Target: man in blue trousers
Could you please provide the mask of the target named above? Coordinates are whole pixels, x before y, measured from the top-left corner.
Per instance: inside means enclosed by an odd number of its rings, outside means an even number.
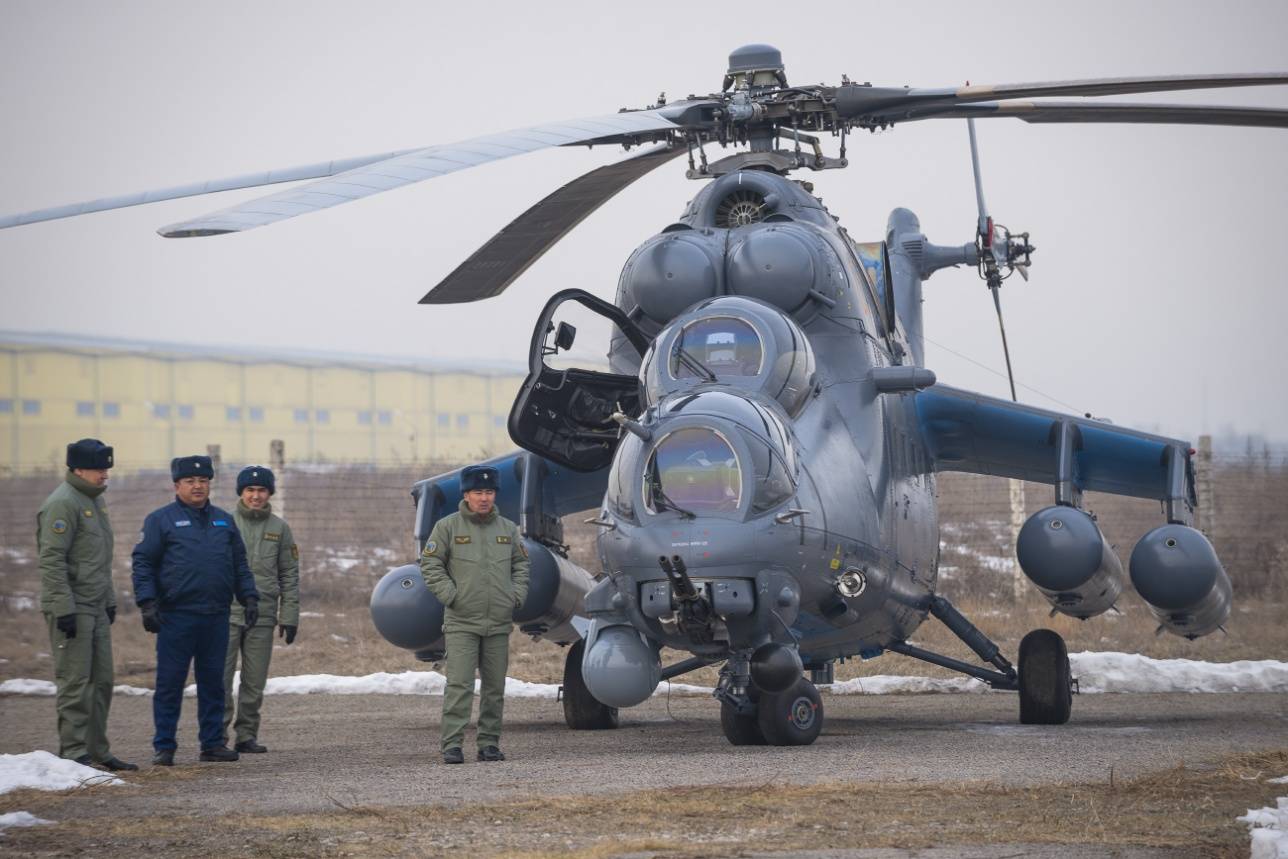
[[[206,455],[172,459],[171,474],[176,493],[176,501],[147,515],[133,553],[133,587],[145,630],[157,635],[157,675],[153,705],[155,729],[153,765],[173,766],[177,727],[189,666],[195,664],[202,761],[237,761],[238,753],[227,748],[223,737],[224,694],[223,669],[228,642],[230,605],[234,597],[244,608],[247,625],[253,626],[258,615],[258,596],[243,542],[232,515],[209,503],[210,482],[213,477],[212,459]]]

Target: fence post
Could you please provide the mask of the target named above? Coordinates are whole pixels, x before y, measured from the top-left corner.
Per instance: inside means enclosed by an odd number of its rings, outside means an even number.
[[[1019,533],[1023,526],[1026,518],[1026,503],[1024,481],[1016,479],[1009,479],[1010,524],[1012,552],[1013,556],[1018,543]],[[1024,584],[1026,580],[1016,558],[1014,562],[1013,597],[1016,604],[1021,603],[1025,591]]]
[[[280,439],[275,439],[270,442],[270,467],[275,475],[275,491],[273,499],[274,508],[277,515],[284,516],[284,498],[285,490],[284,469],[285,465],[284,446],[284,441]]]
[[[1212,464],[1213,456],[1211,435],[1204,434],[1199,437],[1196,464],[1196,491],[1198,506],[1198,528],[1211,539],[1214,525],[1214,497],[1212,475]]]

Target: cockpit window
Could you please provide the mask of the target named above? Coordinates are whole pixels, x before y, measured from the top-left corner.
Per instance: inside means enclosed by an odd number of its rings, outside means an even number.
[[[703,378],[702,367],[707,369],[717,376],[756,376],[761,372],[763,360],[763,347],[760,336],[749,323],[730,317],[715,317],[697,320],[684,327],[676,338],[672,346],[669,365],[672,377],[676,379]],[[685,361],[686,353],[703,366],[693,366],[693,361]]]
[[[644,481],[645,504],[654,513],[668,508],[693,515],[736,512],[740,507],[742,496],[742,475],[737,456],[729,442],[718,431],[700,427],[689,427],[676,430],[663,438],[657,445],[649,460]]]

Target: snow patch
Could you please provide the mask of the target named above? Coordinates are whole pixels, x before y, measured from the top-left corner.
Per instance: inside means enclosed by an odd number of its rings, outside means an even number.
[[[4,814],[0,814],[0,838],[6,829],[16,827],[26,827],[51,824],[53,822],[36,817],[28,812],[21,811]]]
[[[1179,659],[1155,659],[1135,654],[1107,652],[1082,652],[1069,655],[1072,667],[1082,693],[1118,693],[1122,692],[1153,693],[1188,692],[1193,693],[1288,692],[1288,663],[1273,660],[1245,661],[1218,663]]]
[[[29,610],[35,608],[35,600],[29,596],[8,596],[3,598],[6,604],[13,610]]]
[[[833,694],[843,695],[854,694],[915,694],[938,693],[979,693],[989,691],[989,686],[980,680],[973,678],[953,678],[949,679],[911,676],[875,675],[837,682],[819,687]]]
[[[1288,775],[1283,777],[1276,778],[1268,780],[1268,783],[1277,784],[1288,784]]]
[[[28,695],[33,696],[53,696],[57,690],[53,681],[19,678],[0,682],[0,694]]]
[[[0,795],[18,789],[31,789],[57,791],[89,785],[108,785],[125,784],[122,780],[114,776],[57,756],[47,751],[34,751],[23,754],[0,754]]]
[[[302,618],[320,618],[325,617],[326,614],[318,612],[303,611],[298,614]]]
[[[1251,859],[1281,859],[1288,856],[1288,797],[1281,797],[1276,800],[1277,808],[1250,809],[1247,814],[1236,819],[1249,825],[1251,841]]]

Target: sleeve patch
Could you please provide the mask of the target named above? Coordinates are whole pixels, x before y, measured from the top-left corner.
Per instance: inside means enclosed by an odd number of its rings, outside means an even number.
[[[461,536],[454,536],[454,543],[458,545],[467,544],[471,543],[472,539],[470,535],[465,535]]]
[[[145,539],[145,532],[141,530],[138,534],[138,538],[137,543],[143,543]]]
[[[292,544],[291,551],[293,559],[298,560],[299,558],[299,549],[297,544]]]
[[[528,551],[525,544],[521,540],[518,545],[519,545],[520,550],[525,558],[529,557]]]
[[[512,542],[510,536],[497,536],[495,541],[499,544],[509,544]]]
[[[434,555],[437,549],[437,542],[431,539],[427,542],[422,555],[425,557],[429,557]]]
[[[63,519],[55,519],[50,527],[54,534],[62,534],[66,532],[68,528],[68,523]]]

